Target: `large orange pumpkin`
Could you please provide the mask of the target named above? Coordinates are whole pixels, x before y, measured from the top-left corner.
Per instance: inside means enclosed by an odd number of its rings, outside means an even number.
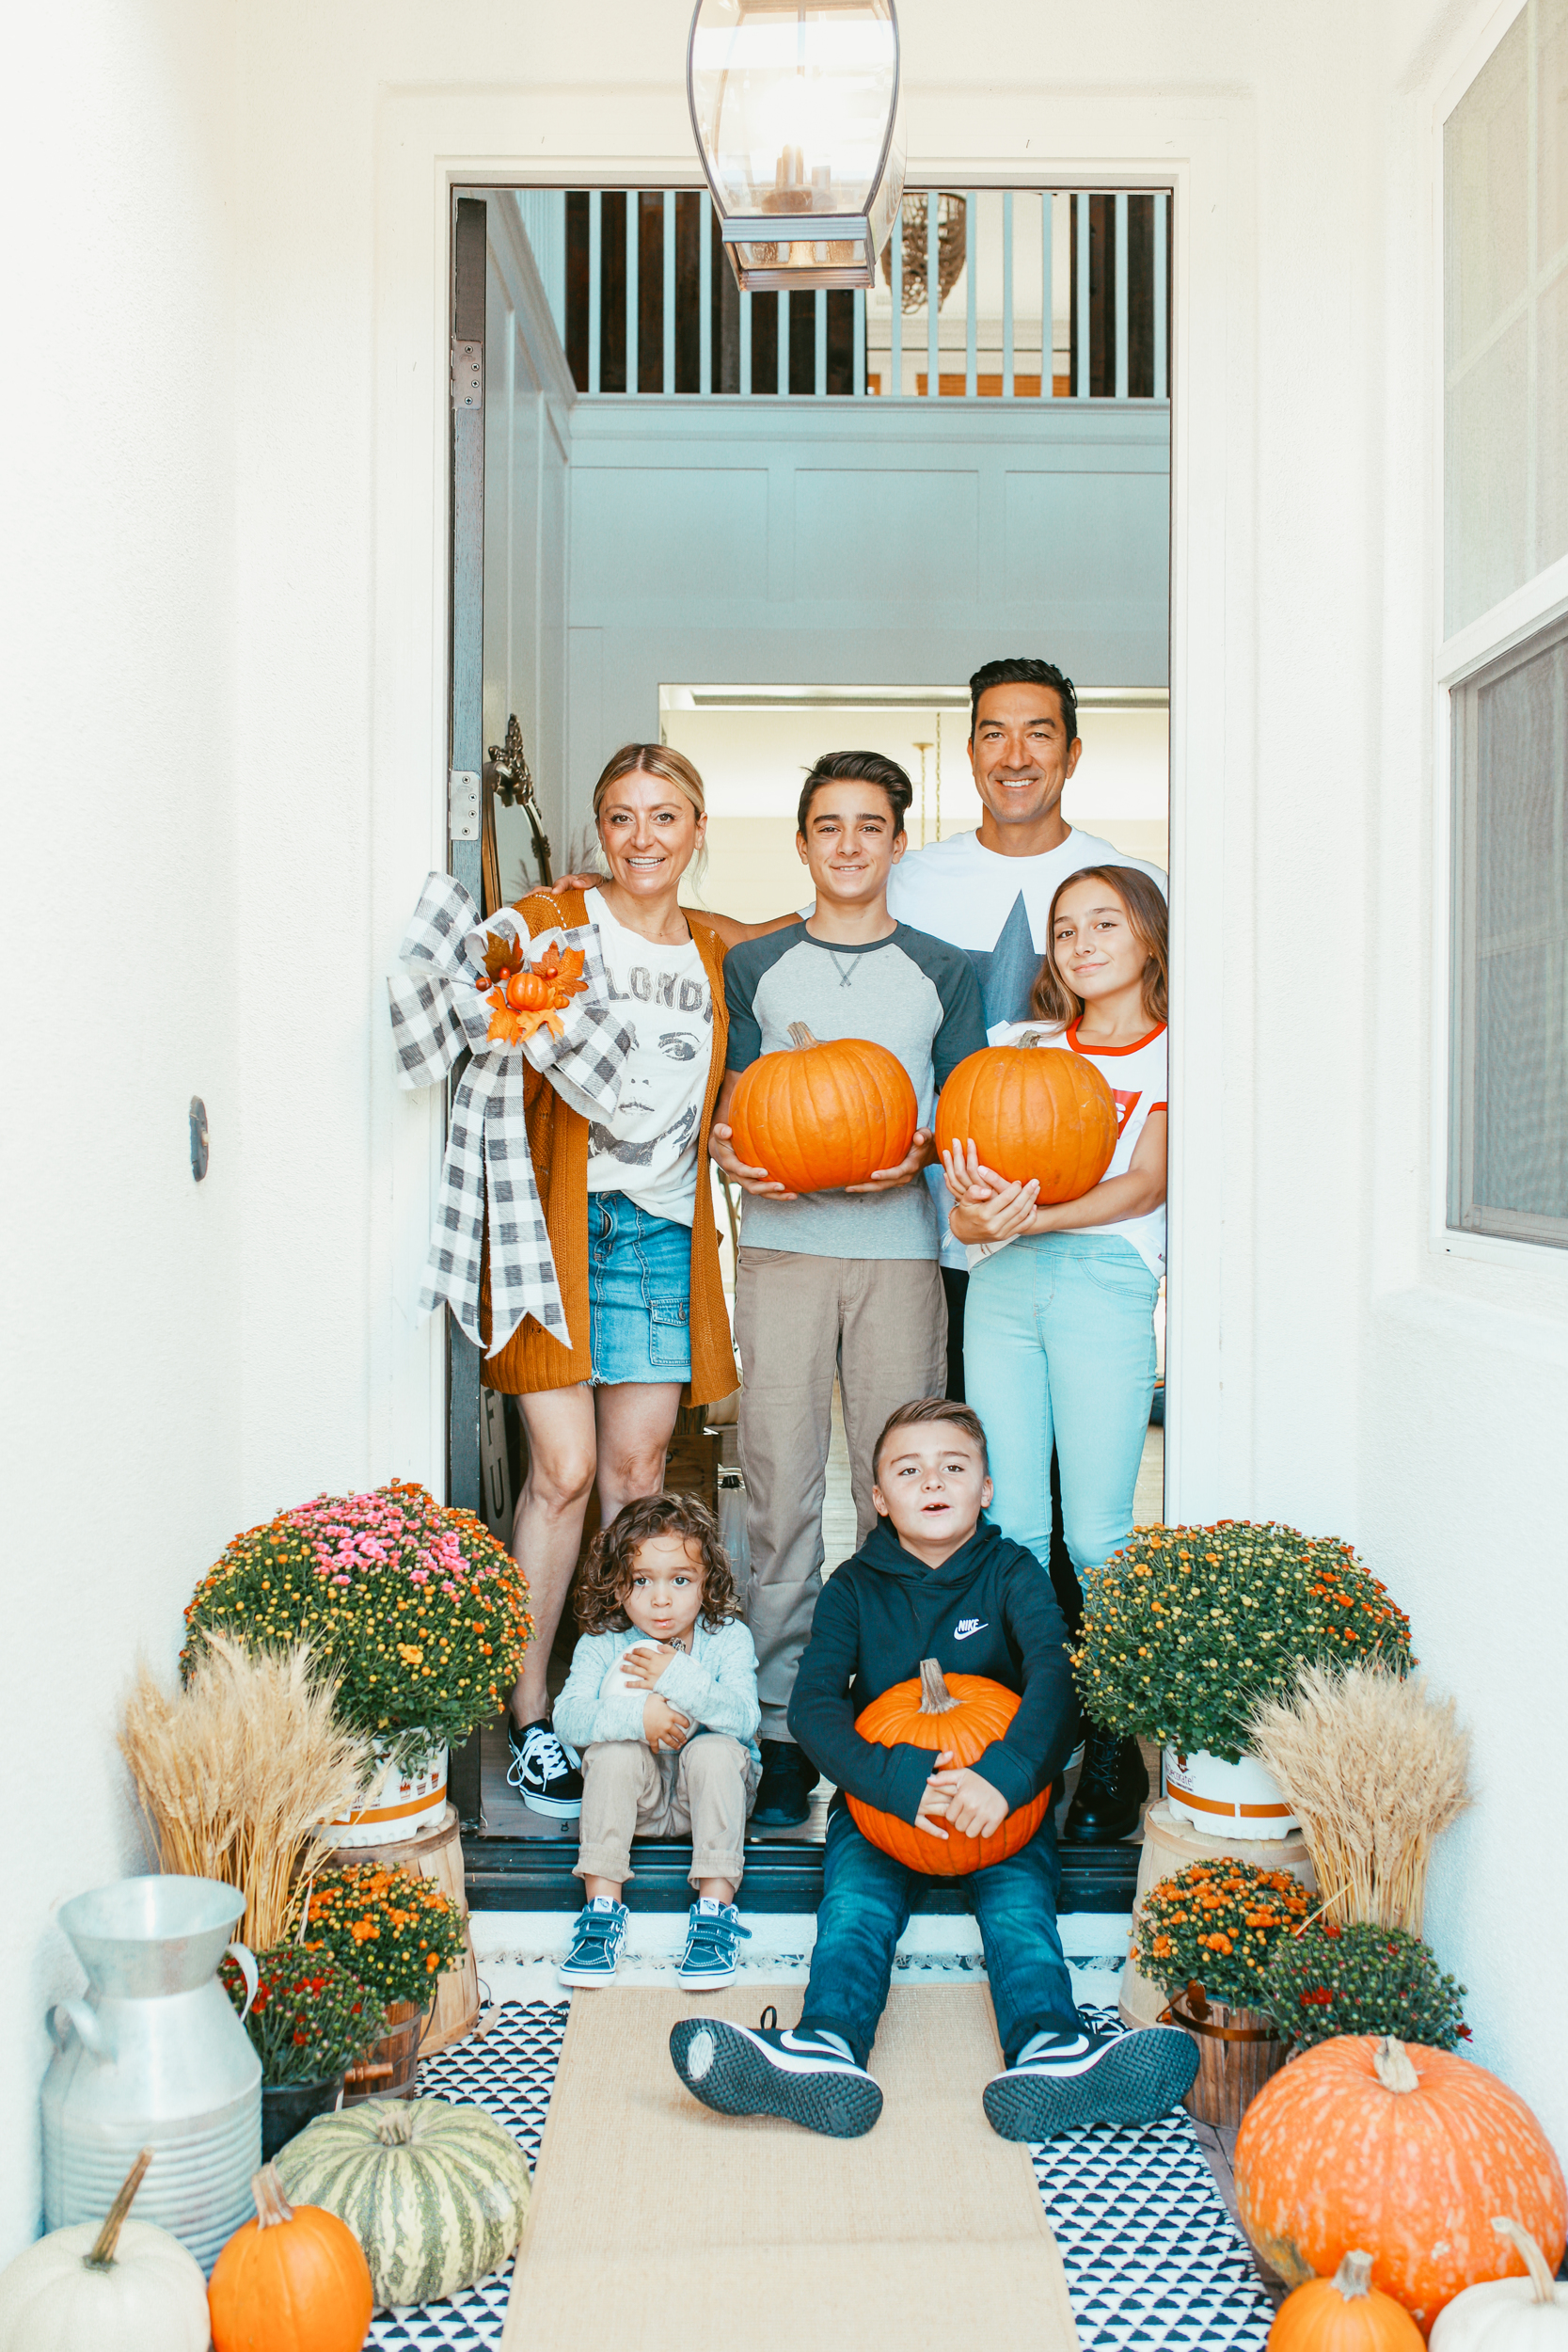
[[[855,1727],[864,1740],[886,1746],[906,1744],[934,1752],[951,1750],[954,1768],[974,1764],[987,1747],[1004,1735],[1021,1703],[1018,1695],[986,1677],[956,1675],[946,1679],[937,1661],[922,1661],[919,1677],[890,1688],[860,1713]],[[949,1831],[945,1842],[850,1795],[847,1799],[856,1825],[871,1842],[911,1868],[932,1875],[966,1875],[1007,1858],[1026,1845],[1046,1815],[1052,1792],[1048,1789],[1010,1814],[992,1836],[982,1838]]]
[[[1012,1182],[1039,1181],[1038,1201],[1048,1205],[1078,1200],[1102,1179],[1115,1151],[1119,1127],[1112,1090],[1093,1064],[1075,1052],[1052,1048],[1006,1046],[986,1048],[963,1059],[946,1079],[937,1104],[935,1139],[943,1151],[974,1140],[982,1165]]]
[[[220,2252],[207,2290],[214,2352],[361,2352],[375,2308],[366,2256],[352,2230],[336,2216],[316,2206],[291,2206],[275,2166],[269,2163],[251,2181],[258,2218],[243,2224]]]
[[[1362,2249],[1347,2252],[1333,2280],[1316,2279],[1296,2288],[1286,2299],[1275,2317],[1267,2340],[1269,2352],[1421,2352],[1422,2335],[1402,2304],[1370,2285],[1371,2258]]]
[[[1259,2252],[1292,2285],[1333,2272],[1349,2250],[1370,2249],[1375,2284],[1403,2304],[1425,2333],[1449,2300],[1473,2282],[1499,2276],[1498,2241],[1491,2223],[1497,2214],[1515,2215],[1556,2268],[1568,2240],[1568,2190],[1553,2150],[1528,2106],[1492,2074],[1456,2054],[1368,2036],[1335,2038],[1304,2052],[1268,2082],[1245,2112],[1238,2136],[1233,2165],[1241,2219]],[[1504,2268],[1524,2270],[1516,2252]]]
[[[741,1075],[727,1113],[736,1154],[744,1165],[762,1168],[793,1193],[813,1193],[866,1182],[876,1172],[899,1166],[909,1151],[918,1123],[918,1103],[908,1073],[893,1052],[868,1041],[850,1038],[820,1044],[803,1024],[791,1024],[792,1049],[763,1056]]]

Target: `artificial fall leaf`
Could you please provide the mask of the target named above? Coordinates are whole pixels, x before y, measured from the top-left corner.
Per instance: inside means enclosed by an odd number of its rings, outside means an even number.
[[[521,968],[526,961],[526,942],[510,939],[495,933],[486,933],[484,961],[487,977],[490,982],[502,981],[514,972]]]

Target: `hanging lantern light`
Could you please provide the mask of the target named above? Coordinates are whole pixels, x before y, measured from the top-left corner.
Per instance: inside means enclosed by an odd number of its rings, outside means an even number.
[[[899,38],[894,0],[697,0],[689,48],[688,88],[695,139],[719,215],[721,237],[742,291],[870,287],[903,190],[904,156],[899,122]]]

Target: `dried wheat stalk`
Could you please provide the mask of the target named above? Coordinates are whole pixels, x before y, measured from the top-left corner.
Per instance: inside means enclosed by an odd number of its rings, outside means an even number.
[[[251,1652],[217,1632],[205,1634],[203,1657],[185,1691],[170,1695],[143,1661],[125,1705],[119,1741],[135,1783],[160,1869],[227,1882],[246,1897],[244,1939],[256,1948],[277,1941],[285,1931],[290,1887],[300,1866],[316,1867],[331,1842],[317,1836],[319,1824],[354,1804],[370,1766],[369,1744],[343,1729],[333,1711],[333,1685],[315,1675],[308,1649]]]
[[[1429,1696],[1425,1680],[1358,1666],[1338,1675],[1311,1665],[1302,1670],[1291,1701],[1264,1701],[1253,1716],[1249,1746],[1280,1786],[1301,1821],[1329,1918],[1339,1924],[1365,1922],[1420,1933],[1428,1867],[1435,1839],[1468,1805],[1469,1735],[1457,1724],[1454,1702]]]

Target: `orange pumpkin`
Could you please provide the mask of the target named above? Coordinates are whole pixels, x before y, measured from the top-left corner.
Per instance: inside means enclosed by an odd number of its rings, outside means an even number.
[[[315,2206],[290,2206],[275,2166],[269,2163],[251,2180],[258,2218],[243,2224],[220,2252],[208,2287],[214,2352],[361,2352],[373,2313],[373,2292],[366,2257],[353,2231],[336,2216]]]
[[[1286,2299],[1275,2317],[1267,2341],[1272,2352],[1420,2352],[1422,2334],[1401,2303],[1370,2286],[1371,2256],[1359,2249],[1346,2253],[1332,2280],[1317,2279],[1296,2288]]]
[[[1349,2250],[1370,2249],[1376,2284],[1406,2308],[1425,2333],[1450,2298],[1474,2282],[1500,2275],[1494,2215],[1513,2214],[1537,2240],[1555,2270],[1568,2241],[1568,2189],[1550,2144],[1525,2102],[1490,2073],[1459,2055],[1370,2036],[1337,2038],[1304,2052],[1267,2083],[1246,2110],[1237,2137],[1234,2166],[1240,2217],[1258,2251],[1292,2285],[1333,2272]],[[1523,2271],[1517,2253],[1506,2268]]]
[[[866,1182],[875,1172],[898,1166],[908,1154],[919,1120],[916,1095],[905,1067],[891,1051],[867,1041],[850,1038],[820,1044],[803,1024],[791,1024],[792,1049],[763,1056],[739,1077],[728,1112],[734,1150],[743,1165],[761,1168],[793,1193],[813,1193]]]
[[[1019,1695],[985,1677],[954,1675],[948,1681],[936,1660],[922,1661],[919,1677],[890,1688],[860,1713],[855,1727],[866,1740],[886,1746],[905,1744],[934,1752],[950,1750],[955,1768],[974,1764],[987,1747],[1004,1735],[1020,1705]],[[895,1816],[879,1810],[849,1795],[847,1802],[857,1826],[871,1842],[911,1868],[932,1875],[963,1876],[1008,1858],[1028,1843],[1046,1815],[1052,1794],[1049,1788],[1009,1815],[994,1834],[984,1838],[949,1831],[945,1843]]]
[[[1119,1127],[1112,1090],[1095,1066],[1077,1053],[1051,1048],[1003,1046],[983,1049],[961,1061],[943,1084],[934,1124],[937,1142],[943,1151],[974,1141],[982,1165],[1012,1182],[1040,1181],[1039,1202],[1050,1205],[1078,1200],[1102,1179],[1115,1151]]]

